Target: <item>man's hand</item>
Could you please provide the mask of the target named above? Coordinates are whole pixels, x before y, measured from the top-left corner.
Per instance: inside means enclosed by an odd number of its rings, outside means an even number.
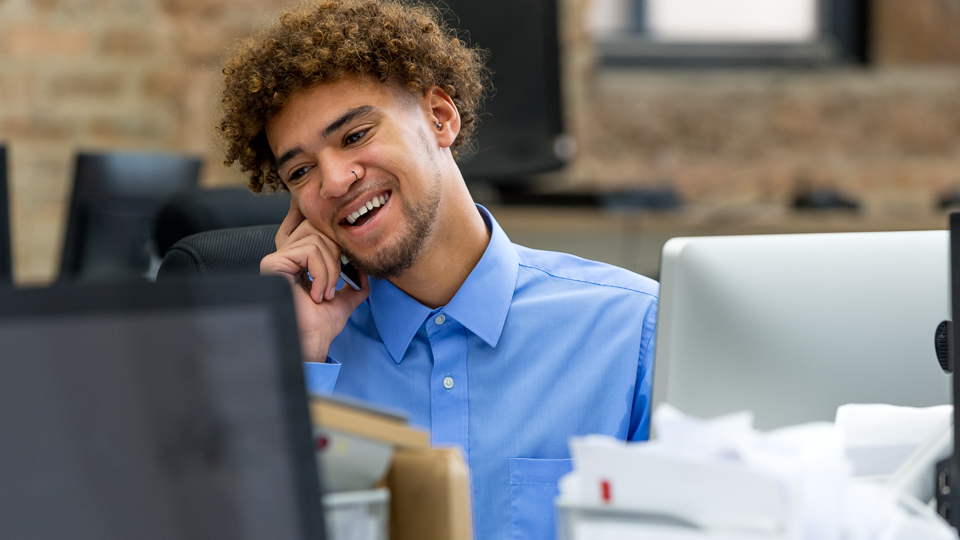
[[[336,290],[340,269],[340,247],[306,220],[292,197],[290,210],[281,225],[276,237],[277,252],[267,256],[261,261],[260,270],[262,275],[281,275],[287,278],[292,287],[304,361],[324,362],[331,342],[342,330],[353,311],[370,294],[366,276],[361,275],[360,292],[348,287]]]

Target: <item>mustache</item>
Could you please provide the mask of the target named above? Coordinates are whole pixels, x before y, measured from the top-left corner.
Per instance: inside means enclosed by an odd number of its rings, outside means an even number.
[[[340,200],[331,215],[332,225],[336,226],[339,222],[335,217],[340,215],[344,208],[354,203],[367,194],[387,190],[394,191],[393,182],[376,180],[357,188],[357,190],[348,196],[340,197]]]

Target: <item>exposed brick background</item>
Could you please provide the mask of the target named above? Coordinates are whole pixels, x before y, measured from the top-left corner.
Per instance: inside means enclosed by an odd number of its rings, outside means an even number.
[[[861,201],[865,213],[873,215],[930,215],[942,193],[960,188],[960,0],[873,0],[871,53],[873,60],[871,67],[813,70],[703,71],[667,72],[654,70],[598,69],[585,53],[593,47],[576,14],[588,8],[589,0],[567,0],[567,16],[563,29],[566,73],[567,124],[577,137],[581,151],[565,171],[544,177],[555,185],[579,189],[666,185],[674,187],[686,202],[695,205],[788,205],[798,190],[821,187],[833,189]]]
[[[797,190],[812,187],[834,188],[862,200],[868,212],[895,208],[929,213],[941,192],[960,186],[960,69],[915,69],[841,70],[812,73],[693,73],[684,74],[604,73],[594,81],[593,93],[579,125],[582,153],[567,171],[567,182],[585,187],[673,184],[686,201],[704,204],[789,204]]]
[[[130,149],[140,151],[173,151],[199,155],[205,159],[202,183],[209,186],[240,182],[239,171],[224,169],[213,131],[220,62],[237,38],[248,35],[253,25],[263,22],[288,2],[270,0],[248,1],[192,0],[0,0],[0,141],[9,146],[15,274],[19,282],[44,282],[56,276],[72,177],[73,157],[78,150]]]
[[[784,207],[796,189],[806,186],[833,186],[863,201],[870,216],[929,216],[939,192],[960,186],[960,0],[874,0],[873,42],[874,66],[869,68],[794,72],[658,72],[597,69],[594,48],[580,22],[589,0],[560,0],[566,126],[579,140],[580,153],[564,172],[548,175],[556,187],[607,187],[672,184],[690,205],[725,207],[761,205]],[[204,185],[242,183],[238,170],[224,168],[213,128],[220,65],[237,37],[248,35],[253,25],[272,19],[289,0],[0,0],[0,140],[10,148],[16,278],[22,283],[47,281],[57,273],[74,153],[82,149],[125,149],[186,152],[204,157]]]
[[[874,0],[873,27],[875,36],[873,50],[875,60],[881,65],[960,64],[960,2],[953,0]]]

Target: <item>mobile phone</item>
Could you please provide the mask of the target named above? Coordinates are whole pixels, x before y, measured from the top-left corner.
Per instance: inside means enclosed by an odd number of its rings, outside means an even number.
[[[340,278],[353,289],[358,291],[361,290],[359,273],[352,265],[350,261],[346,256],[341,254],[341,267]],[[306,281],[302,282],[302,284],[305,289],[309,292],[310,288]],[[305,273],[307,279],[312,283],[313,279],[309,272]]]
[[[359,291],[361,288],[359,284],[360,282],[360,276],[358,271],[354,267],[351,262],[345,255],[341,254],[341,267],[340,278],[348,285],[355,290]]]

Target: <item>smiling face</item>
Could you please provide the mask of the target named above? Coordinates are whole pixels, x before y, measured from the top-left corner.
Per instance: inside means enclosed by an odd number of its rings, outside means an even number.
[[[432,235],[443,192],[441,168],[438,160],[443,150],[426,130],[434,126],[428,97],[422,98],[394,85],[381,83],[373,77],[353,77],[330,83],[324,83],[296,92],[266,126],[267,139],[276,159],[278,173],[308,221],[340,246],[361,272],[379,279],[398,277],[414,263]]]

